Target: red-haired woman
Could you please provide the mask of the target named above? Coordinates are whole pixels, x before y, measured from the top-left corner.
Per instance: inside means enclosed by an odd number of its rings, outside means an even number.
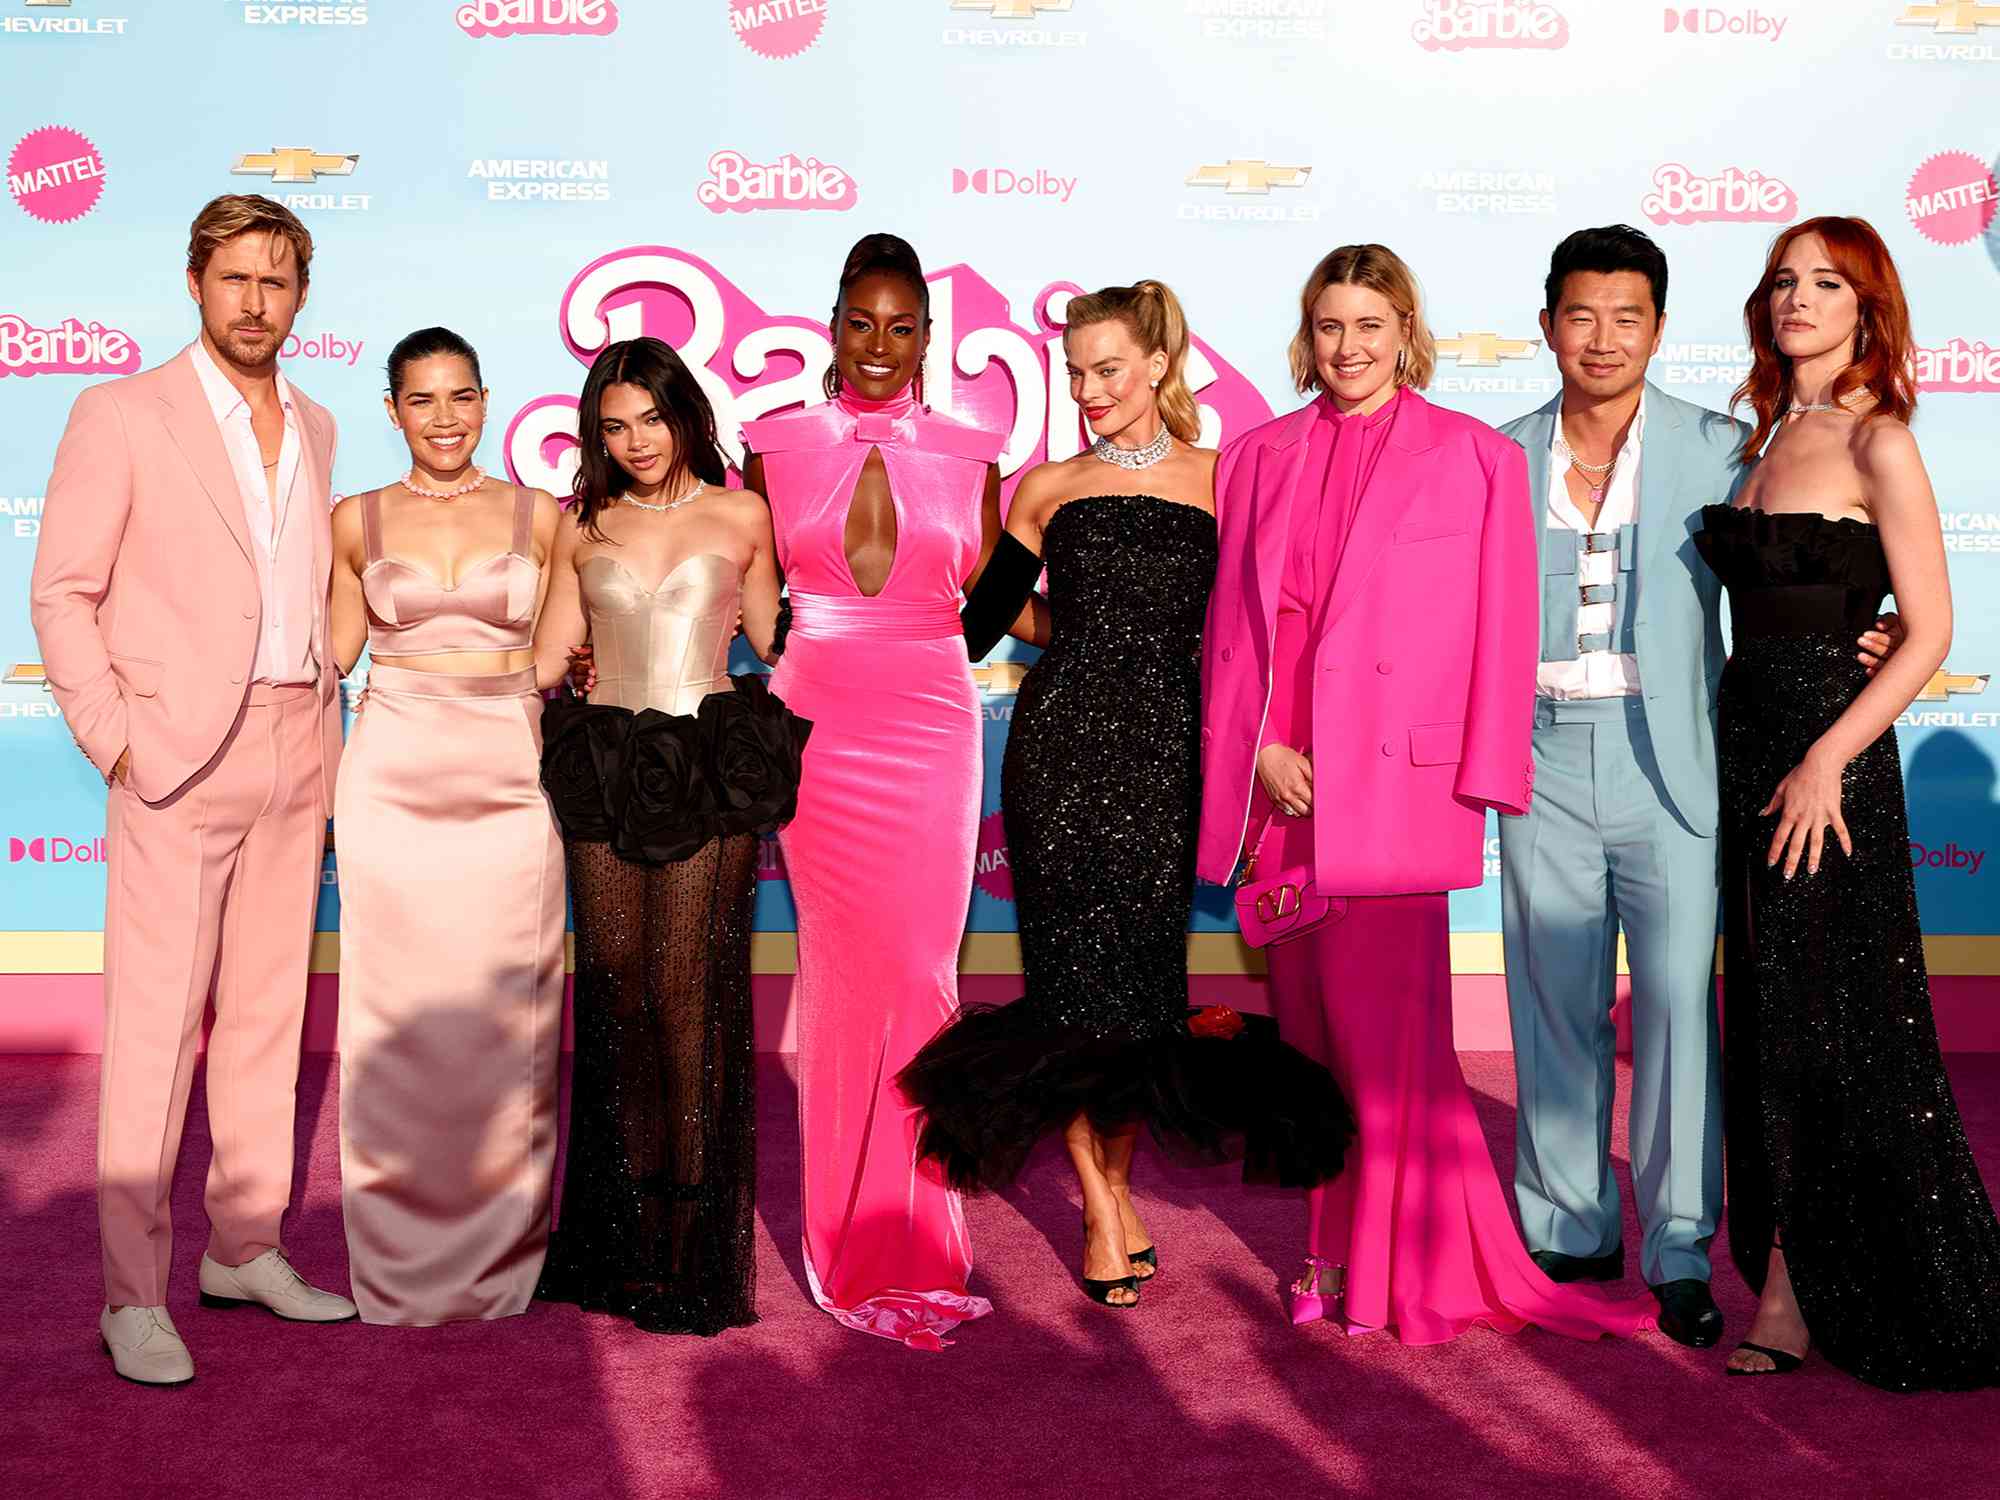
[[[1731,1255],[1762,1299],[1748,1339],[1728,1361],[1731,1375],[1794,1371],[1812,1341],[1836,1364],[1886,1389],[1963,1388],[2000,1383],[2000,1230],[1968,1147],[1938,1050],[1915,902],[1899,756],[1891,727],[1946,656],[1953,614],[1937,505],[1908,421],[1915,407],[1907,303],[1885,245],[1865,220],[1823,216],[1781,232],[1745,310],[1754,368],[1735,396],[1757,416],[1744,453],[1762,459],[1734,506],[1708,506],[1697,544],[1730,593],[1734,650],[1720,684],[1721,844],[1726,986],[1724,1094]],[[1891,591],[1906,624],[1906,643],[1871,679],[1850,646]]]

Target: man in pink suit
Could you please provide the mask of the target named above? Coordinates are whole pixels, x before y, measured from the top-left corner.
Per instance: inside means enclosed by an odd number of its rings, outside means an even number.
[[[90,388],[78,398],[55,458],[33,575],[31,611],[50,685],[80,748],[108,781],[105,1012],[99,1127],[99,1212],[106,1299],[99,1330],[118,1375],[145,1384],[182,1384],[195,1369],[165,1307],[171,1262],[170,1193],[201,1022],[213,984],[216,1014],[208,1049],[207,1094],[213,1150],[204,1199],[212,1230],[198,1278],[205,1306],[261,1305],[290,1320],[324,1322],[354,1317],[351,1301],[310,1287],[290,1268],[279,1239],[292,1173],[296,1073],[318,874],[341,739],[335,663],[326,638],[334,420],[285,381],[275,359],[306,296],[312,240],[296,216],[266,197],[228,195],[208,203],[191,227],[186,283],[202,317],[199,338],[164,366]]]

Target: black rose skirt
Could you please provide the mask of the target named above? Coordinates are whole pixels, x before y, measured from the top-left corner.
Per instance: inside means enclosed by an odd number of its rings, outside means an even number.
[[[731,676],[730,688],[707,695],[692,715],[630,709],[566,697],[550,702],[544,713],[541,779],[564,837],[571,842],[608,842],[620,859],[655,866],[684,860],[717,836],[773,832],[795,815],[803,753],[812,725],[790,711],[759,674]]]

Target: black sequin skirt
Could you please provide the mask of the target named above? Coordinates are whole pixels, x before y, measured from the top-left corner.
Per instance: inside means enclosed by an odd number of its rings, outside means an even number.
[[[1842,776],[1842,815],[1854,848],[1850,857],[1829,832],[1818,872],[1785,876],[1765,861],[1777,819],[1762,813],[1779,784],[1867,684],[1849,631],[1744,637],[1741,628],[1720,689],[1721,850],[1724,923],[1724,1103],[1730,1248],[1750,1287],[1762,1290],[1771,1249],[1778,1241],[1815,1349],[1863,1380],[1895,1391],[2000,1384],[2000,1229],[1972,1156],[1941,1058],[1931,1005],[1912,874],[1900,759],[1892,731],[1856,755]]]
[[[716,837],[775,831],[795,815],[803,753],[812,725],[790,711],[759,674],[731,676],[729,689],[708,694],[691,716],[597,704],[567,697],[550,703],[543,716],[542,783],[564,838],[571,843],[609,843],[620,859],[656,866],[686,859]]]

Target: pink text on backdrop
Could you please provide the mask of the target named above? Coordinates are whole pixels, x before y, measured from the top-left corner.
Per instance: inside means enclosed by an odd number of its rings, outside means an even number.
[[[558,313],[559,337],[581,367],[611,342],[649,334],[673,346],[694,373],[715,409],[722,444],[732,465],[742,461],[741,425],[747,420],[822,401],[821,377],[832,359],[825,321],[767,312],[711,264],[687,252],[664,246],[637,246],[609,253],[583,267],[566,288]],[[933,334],[924,374],[924,390],[934,410],[1006,435],[1000,470],[1009,480],[1041,459],[1072,457],[1085,446],[1083,423],[1070,395],[1060,344],[1063,309],[1080,288],[1067,281],[1048,284],[1033,298],[1033,329],[1016,323],[1006,298],[972,267],[960,263],[929,275]],[[569,494],[576,466],[576,396],[566,391],[529,400],[511,419],[504,442],[507,463],[517,482]],[[1249,380],[1197,336],[1189,352],[1187,376],[1201,406],[1202,442],[1211,446],[1269,417],[1270,408]]]

